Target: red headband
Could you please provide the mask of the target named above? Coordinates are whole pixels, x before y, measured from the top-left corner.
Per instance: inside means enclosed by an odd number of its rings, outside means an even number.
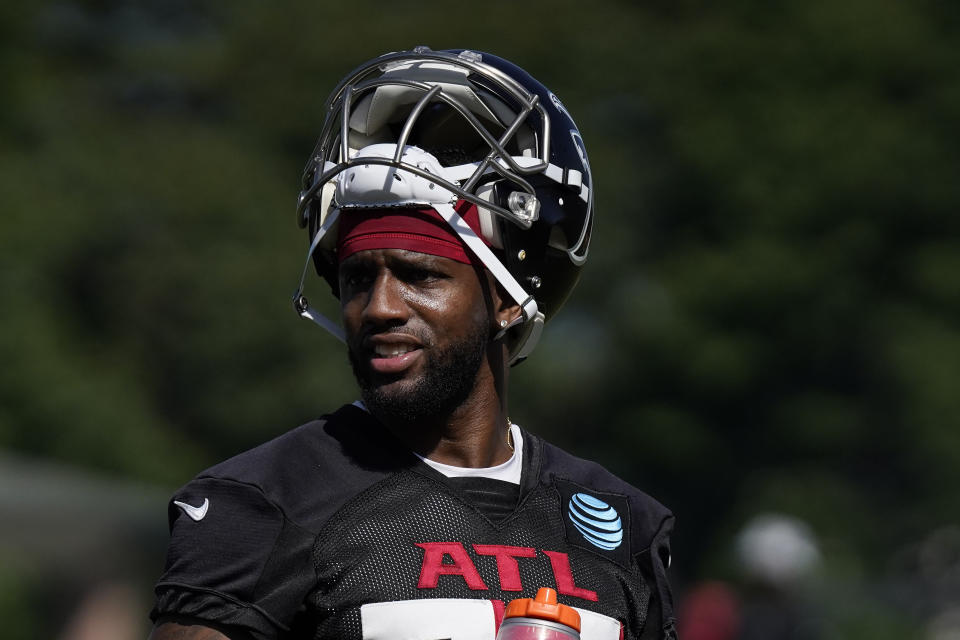
[[[433,208],[415,209],[387,209],[357,210],[342,210],[338,226],[337,257],[340,262],[359,251],[377,249],[403,249],[448,258],[466,264],[473,264],[473,255],[445,220]],[[471,228],[481,237],[478,211],[476,205],[460,199],[455,208]]]

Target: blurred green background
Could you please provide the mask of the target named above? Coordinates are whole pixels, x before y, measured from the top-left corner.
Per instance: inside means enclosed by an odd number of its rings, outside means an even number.
[[[949,638],[960,597],[960,259],[960,76],[960,3],[931,0],[706,3],[693,1],[489,2],[460,6],[444,2],[50,1],[5,0],[0,9],[0,612],[5,638],[85,638],[90,621],[133,611],[131,626],[146,636],[151,582],[162,569],[168,494],[199,470],[355,398],[347,360],[331,337],[295,316],[289,304],[307,241],[293,219],[300,172],[318,134],[327,93],[346,71],[376,54],[423,45],[492,51],[523,66],[563,99],[583,131],[599,189],[594,245],[581,284],[530,360],[512,372],[512,419],[585,457],[594,458],[670,506],[678,516],[673,572],[678,601],[703,579],[744,587],[743,567],[732,551],[739,531],[757,514],[780,513],[804,521],[817,541],[820,561],[805,582],[802,598],[825,638]]]

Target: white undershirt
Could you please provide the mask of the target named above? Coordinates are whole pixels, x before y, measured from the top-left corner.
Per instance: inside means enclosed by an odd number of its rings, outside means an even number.
[[[511,422],[510,431],[514,447],[513,454],[509,460],[497,466],[481,468],[472,468],[449,465],[434,461],[414,453],[424,462],[447,477],[480,477],[504,481],[519,485],[521,477],[523,440],[519,427]]]
[[[442,474],[447,477],[480,477],[504,481],[519,485],[521,477],[522,466],[523,440],[520,428],[517,425],[510,423],[510,432],[514,448],[513,454],[509,460],[493,467],[477,468],[462,467],[445,464],[428,459],[414,452],[422,461]],[[366,407],[358,400],[354,405],[366,411]]]

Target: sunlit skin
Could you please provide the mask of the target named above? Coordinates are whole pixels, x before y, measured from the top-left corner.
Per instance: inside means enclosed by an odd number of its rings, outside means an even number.
[[[507,427],[505,346],[493,338],[503,320],[510,321],[520,312],[516,304],[498,290],[487,271],[446,258],[398,249],[379,249],[359,252],[348,257],[340,266],[339,278],[342,313],[348,344],[360,366],[366,368],[384,394],[407,394],[423,376],[439,352],[467,339],[471,330],[482,329],[486,345],[477,375],[465,399],[452,409],[409,424],[371,408],[372,413],[411,449],[432,460],[462,467],[487,467],[507,461],[512,453],[506,443]],[[390,357],[396,351],[406,352]]]

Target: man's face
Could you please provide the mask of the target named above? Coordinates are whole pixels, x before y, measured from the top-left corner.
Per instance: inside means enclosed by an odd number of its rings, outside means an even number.
[[[465,401],[474,387],[485,356],[491,330],[490,307],[476,267],[445,258],[399,249],[379,249],[356,252],[341,263],[339,271],[341,303],[350,359],[365,402],[372,412],[408,424],[450,412]]]

